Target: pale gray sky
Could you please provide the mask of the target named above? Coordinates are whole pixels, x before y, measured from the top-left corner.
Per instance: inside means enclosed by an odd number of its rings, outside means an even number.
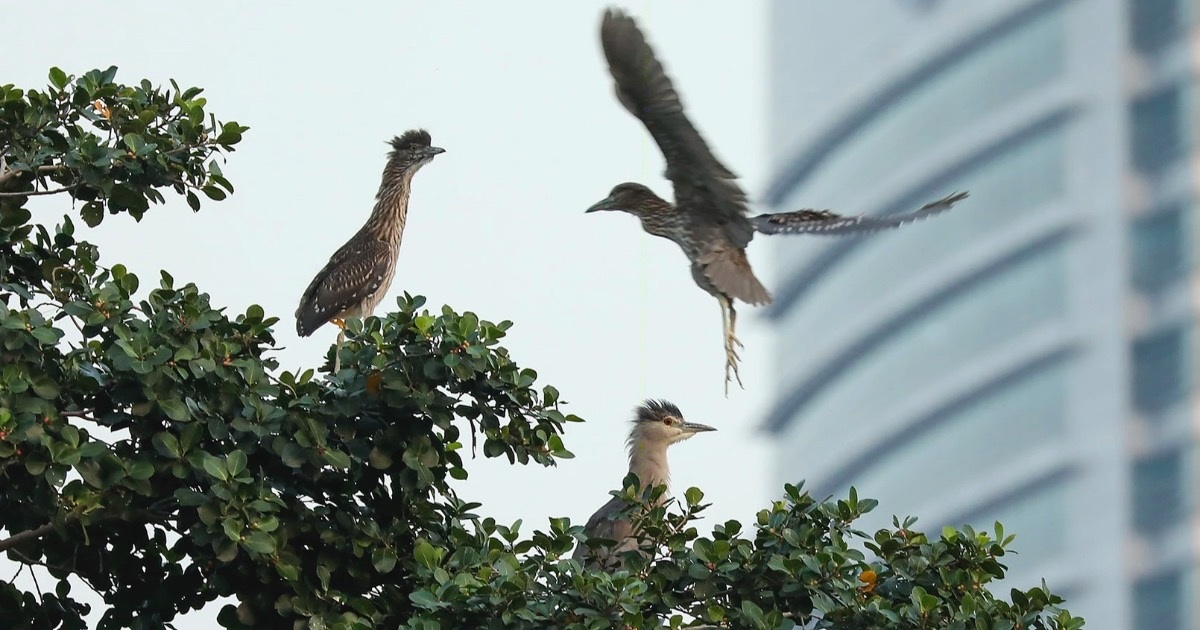
[[[560,515],[582,523],[626,472],[623,446],[632,407],[646,396],[671,399],[692,419],[720,429],[672,449],[674,491],[699,485],[712,503],[704,529],[730,518],[749,520],[776,492],[767,486],[771,451],[756,427],[771,393],[772,349],[760,313],[743,305],[739,319],[745,389],[722,395],[723,355],[717,301],[694,286],[683,255],[672,243],[643,235],[633,217],[618,214],[586,215],[582,211],[622,180],[642,181],[669,198],[661,156],[643,127],[616,102],[598,43],[598,22],[606,2],[547,0],[344,3],[247,3],[224,0],[195,5],[138,0],[100,6],[69,3],[9,3],[4,10],[7,28],[0,82],[43,88],[50,65],[74,74],[117,64],[119,80],[204,86],[211,112],[252,127],[224,170],[238,193],[195,214],[173,196],[138,224],[123,215],[82,236],[101,245],[105,264],[123,262],[150,286],[164,267],[180,282],[194,281],[234,314],[255,302],[282,319],[276,329],[284,369],[315,367],[336,335],[331,326],[302,341],[295,336],[292,314],[303,288],[333,250],[356,230],[370,210],[390,136],[422,126],[446,152],[418,174],[392,297],[406,291],[490,319],[516,322],[505,343],[521,366],[535,368],[588,423],[569,426],[564,442],[578,456],[555,469],[510,467],[505,460],[469,462],[472,477],[459,491],[501,522],[524,518],[527,533]],[[766,179],[765,2],[642,0],[621,5],[637,17],[685,100],[693,121],[755,200]],[[766,238],[753,243],[749,255],[765,285],[773,286]],[[208,611],[181,622],[181,628],[210,627]]]

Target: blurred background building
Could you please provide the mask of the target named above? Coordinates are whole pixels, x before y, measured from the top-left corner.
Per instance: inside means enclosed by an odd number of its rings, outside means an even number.
[[[1200,165],[1193,151],[1200,38],[1192,0],[1039,0],[832,2],[773,0],[769,20],[769,131],[772,173],[766,201],[776,210],[816,207],[877,214],[905,211],[958,189],[972,194],[950,214],[895,232],[858,239],[775,243],[776,400],[765,424],[778,446],[774,482],[806,481],[813,494],[843,492],[850,485],[883,502],[868,526],[884,525],[893,513],[921,515],[920,529],[936,533],[944,523],[987,526],[999,518],[1017,538],[1009,577],[1026,586],[1044,577],[1095,630],[1200,628],[1200,517],[1197,506],[1194,319],[1198,304],[1193,203]]]

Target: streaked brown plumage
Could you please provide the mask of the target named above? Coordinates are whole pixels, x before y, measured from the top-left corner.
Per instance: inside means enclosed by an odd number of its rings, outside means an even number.
[[[690,438],[697,433],[715,431],[714,427],[686,421],[677,405],[663,400],[647,400],[635,409],[632,430],[626,442],[629,460],[629,473],[635,474],[642,489],[668,484],[671,479],[666,450],[672,445]],[[613,497],[590,517],[583,529],[588,537],[615,541],[613,546],[590,548],[582,543],[577,546],[572,557],[592,568],[614,570],[620,567],[622,553],[638,547],[631,521],[619,513],[627,505],[621,498]]]
[[[330,320],[343,329],[345,317],[369,317],[382,300],[393,280],[399,251],[406,222],[412,179],[416,172],[444,150],[431,145],[431,137],[426,130],[411,130],[393,139],[374,207],[365,224],[342,246],[335,252],[306,289],[295,312],[297,333],[303,338]],[[340,366],[340,361],[335,353],[335,372]],[[344,336],[344,329],[337,339],[339,347]]]
[[[645,232],[677,242],[689,259],[696,284],[719,300],[722,311],[726,357],[726,396],[733,377],[741,384],[738,368],[740,342],[736,337],[736,314],[734,298],[753,305],[770,303],[771,295],[752,272],[745,250],[756,231],[765,234],[855,234],[893,227],[947,210],[968,193],[955,193],[908,214],[882,217],[842,216],[827,210],[805,210],[748,217],[747,199],[734,174],[717,159],[686,115],[681,99],[634,20],[615,8],[604,13],[600,33],[602,46],[614,83],[617,98],[629,112],[641,120],[662,151],[666,162],[665,177],[673,183],[675,204],[665,201],[640,183],[623,183],[614,187],[608,196],[587,211],[618,210],[638,216]]]

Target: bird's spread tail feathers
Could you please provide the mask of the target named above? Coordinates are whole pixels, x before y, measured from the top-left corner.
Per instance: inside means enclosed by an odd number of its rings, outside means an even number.
[[[814,234],[835,235],[858,234],[893,228],[949,210],[956,203],[966,198],[969,192],[957,192],[939,200],[929,203],[917,210],[909,213],[885,216],[843,216],[828,210],[817,210],[807,209],[783,213],[765,214],[752,217],[751,221],[756,231],[766,234]]]
[[[773,300],[768,291],[754,275],[744,250],[738,249],[725,249],[716,251],[701,257],[699,261],[708,280],[722,293],[752,305],[767,304]]]

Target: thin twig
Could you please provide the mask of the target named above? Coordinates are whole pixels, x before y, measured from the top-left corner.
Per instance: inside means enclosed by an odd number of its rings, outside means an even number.
[[[31,566],[30,570],[31,576],[38,594],[39,603],[44,604],[44,596],[37,579],[36,572]],[[43,604],[42,609],[42,613],[46,620],[48,626],[52,627],[53,625],[49,616],[49,612]]]
[[[23,562],[19,563],[17,572],[14,575],[8,582],[10,584],[14,584],[26,567],[26,563]]]
[[[37,196],[57,194],[70,191],[78,187],[78,183],[56,189],[39,191],[9,192],[0,192],[0,198],[9,197],[14,197]]]
[[[94,414],[94,410],[88,409],[79,410],[61,411],[60,415],[64,417],[80,417],[88,420],[95,421]]]

